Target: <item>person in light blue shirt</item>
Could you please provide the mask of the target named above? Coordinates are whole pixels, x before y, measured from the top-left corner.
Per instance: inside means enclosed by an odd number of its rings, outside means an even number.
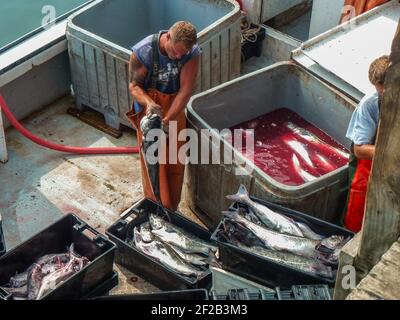
[[[379,121],[380,104],[384,93],[384,84],[387,71],[390,64],[389,56],[385,55],[373,61],[369,70],[369,78],[371,82],[376,88],[376,92],[363,98],[357,107],[352,116],[346,135],[352,142],[352,158],[349,165],[349,180],[351,183],[346,211],[345,218],[345,227],[352,231],[357,232],[361,230],[365,206],[367,187],[373,159],[375,152],[375,143]]]
[[[372,94],[364,97],[354,112],[351,119],[346,135],[346,137],[352,141],[354,148],[354,152],[357,158],[363,159],[365,158],[372,159],[373,153],[372,151],[374,147],[376,135],[378,127],[379,115],[380,94],[377,91]],[[365,146],[369,146],[373,147],[368,150],[362,150],[368,148]]]

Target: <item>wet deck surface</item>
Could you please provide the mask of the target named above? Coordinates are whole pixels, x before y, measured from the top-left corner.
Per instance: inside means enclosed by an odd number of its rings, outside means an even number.
[[[139,155],[113,155],[95,156],[63,154],[36,145],[21,135],[14,129],[8,129],[6,133],[9,161],[5,164],[0,164],[0,211],[2,215],[7,251],[34,235],[67,213],[73,213],[102,233],[119,218],[121,214],[142,198]],[[125,130],[121,138],[115,139],[67,114],[67,109],[74,104],[72,97],[65,97],[22,122],[25,127],[36,135],[51,141],[65,145],[86,147],[115,146],[136,146],[135,132],[130,129]],[[147,292],[156,292],[160,290],[140,279],[133,281],[135,276],[127,270],[114,265],[119,274],[119,286],[113,290],[112,294]],[[180,211],[193,220],[200,223],[191,210],[181,205]]]

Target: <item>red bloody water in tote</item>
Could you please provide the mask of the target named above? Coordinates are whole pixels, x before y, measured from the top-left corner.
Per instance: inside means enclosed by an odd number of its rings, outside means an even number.
[[[345,166],[348,162],[348,151],[341,145],[325,133],[304,119],[294,112],[286,108],[282,108],[252,120],[242,123],[231,128],[231,130],[238,129],[246,130],[249,129],[254,129],[254,155],[250,154],[247,148],[247,156],[253,156],[253,160],[256,165],[272,178],[281,183],[292,186],[298,186],[322,176],[341,167]],[[245,136],[242,145],[242,154],[246,156],[246,140]]]

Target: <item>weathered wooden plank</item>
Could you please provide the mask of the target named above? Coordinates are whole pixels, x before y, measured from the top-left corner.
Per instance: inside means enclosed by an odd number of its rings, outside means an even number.
[[[97,68],[98,81],[99,89],[99,105],[100,109],[104,109],[105,107],[109,105],[108,91],[107,78],[106,64],[105,59],[105,53],[101,51],[102,50],[96,48],[95,52]]]
[[[366,291],[359,289],[357,289],[350,293],[346,299],[347,300],[376,300],[379,298],[370,292],[366,292]]]
[[[397,240],[392,246],[383,256],[381,260],[361,282],[357,288],[349,295],[348,299],[355,300],[363,299],[368,295],[371,299],[400,300],[400,244]]]
[[[73,80],[74,89],[77,96],[78,96],[82,99],[87,100],[89,99],[88,87],[86,74],[85,67],[84,56],[82,44],[80,41],[72,37],[69,40],[69,51]]]
[[[362,241],[358,255],[357,264],[357,268],[363,271],[365,276],[379,260],[383,253],[386,252],[390,245],[397,240],[400,235],[400,172],[397,167],[400,162],[400,152],[396,147],[400,138],[400,126],[398,126],[400,118],[400,23],[393,43],[391,57],[392,64],[389,68],[386,76],[385,91],[382,102],[380,118],[374,161],[367,193],[366,210],[363,223],[362,237]]]
[[[98,83],[97,70],[94,48],[86,44],[83,45],[85,64],[86,73],[88,84],[89,101],[92,107],[97,108],[101,107],[100,106],[99,91]]]
[[[211,87],[214,87],[221,83],[221,56],[220,47],[221,49],[220,42],[220,35],[215,36],[211,41]]]
[[[230,31],[230,80],[231,80],[239,76],[240,76],[241,64],[241,32],[240,21],[239,21],[235,23],[235,24],[231,26]]]
[[[211,71],[212,73],[211,66],[211,53],[210,42],[208,41],[202,45],[203,52],[201,61],[201,75],[202,87],[202,91],[204,91],[208,90],[211,86]]]
[[[229,29],[226,29],[222,32],[221,37],[221,83],[224,83],[228,81],[230,76],[229,72],[230,60],[230,38]]]
[[[118,89],[118,98],[120,118],[124,118],[124,115],[128,112],[130,108],[129,104],[129,100],[128,77],[128,65],[124,62],[118,59],[116,61],[117,89]]]
[[[344,300],[351,292],[353,288],[343,288],[343,282],[344,278],[348,273],[345,269],[349,266],[353,266],[356,257],[358,252],[361,240],[361,235],[359,232],[355,237],[346,244],[342,249],[339,256],[339,264],[337,273],[335,286],[334,293],[334,300]]]

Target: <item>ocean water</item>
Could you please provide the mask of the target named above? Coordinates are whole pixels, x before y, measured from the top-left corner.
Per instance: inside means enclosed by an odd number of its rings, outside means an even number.
[[[56,18],[89,1],[87,0],[0,0],[0,48],[17,39],[42,25],[42,21],[48,21],[50,16],[54,13]]]

